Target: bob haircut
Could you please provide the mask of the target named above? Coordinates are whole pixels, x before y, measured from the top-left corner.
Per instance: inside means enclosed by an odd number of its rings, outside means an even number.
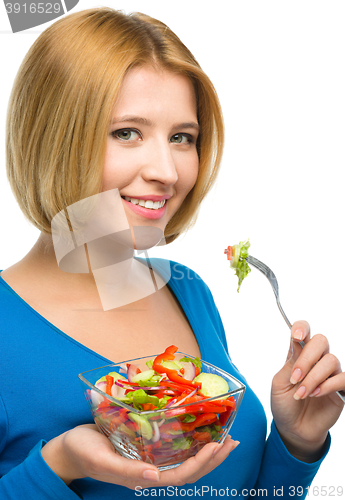
[[[171,242],[195,223],[199,205],[214,183],[220,164],[224,140],[223,118],[217,94],[212,84],[190,52],[173,32],[163,23],[141,13],[126,14],[109,8],[95,8],[71,14],[59,20],[49,27],[39,36],[26,55],[18,72],[11,95],[8,109],[6,141],[7,147],[7,175],[14,194],[25,216],[44,233],[51,233],[51,221],[57,213],[78,201],[102,191],[102,176],[106,147],[106,142],[112,110],[125,74],[131,68],[148,64],[186,76],[191,80],[196,94],[198,119],[201,130],[197,145],[199,160],[199,174],[195,185],[165,229],[166,243]]]

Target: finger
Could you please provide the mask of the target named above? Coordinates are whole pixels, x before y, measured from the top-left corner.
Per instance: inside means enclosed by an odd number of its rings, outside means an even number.
[[[238,443],[229,438],[225,440],[223,444],[208,443],[193,457],[191,457],[180,465],[179,467],[161,472],[161,478],[160,485],[174,485],[181,486],[189,482],[193,482],[209,472],[219,465],[238,444]]]
[[[291,338],[296,341],[304,341],[306,344],[310,339],[310,327],[309,323],[303,320],[301,320],[293,323],[291,330]]]
[[[304,399],[311,394],[324,382],[330,377],[334,375],[340,371],[340,363],[338,359],[333,354],[327,353],[322,357],[308,373],[301,382],[299,386],[294,395],[295,400]]]
[[[292,370],[290,381],[293,385],[299,382],[304,379],[313,367],[325,354],[329,353],[329,344],[327,338],[321,334],[317,334],[307,343],[303,349],[301,349],[299,354],[293,365]]]
[[[94,427],[80,426],[66,433],[65,441],[65,445],[73,457],[75,461],[79,463],[79,468],[83,471],[84,475],[102,481],[120,484],[130,487],[134,485],[149,481],[151,483],[159,480],[160,473],[155,466],[144,462],[140,460],[134,460],[128,459],[114,452],[114,448],[110,440],[100,433],[94,431]]]
[[[345,391],[345,373],[341,371],[329,378],[316,387],[314,391],[308,396],[312,397],[319,397],[329,395],[338,391]],[[339,402],[340,405],[342,405],[340,398],[336,397],[335,401]]]
[[[215,450],[210,461],[206,465],[206,466],[199,470],[197,474],[191,477],[188,482],[193,483],[200,479],[202,477],[209,473],[221,464],[236,447],[240,444],[239,441],[234,441],[229,436],[224,440],[223,444],[219,445]]]

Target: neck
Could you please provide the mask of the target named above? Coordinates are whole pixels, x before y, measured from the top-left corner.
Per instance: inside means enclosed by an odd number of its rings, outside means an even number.
[[[151,274],[147,267],[137,262],[133,257],[133,251],[123,244],[113,240],[101,241],[102,239],[91,242],[84,246],[80,246],[73,263],[73,258],[69,263],[56,256],[52,236],[45,234],[41,234],[33,248],[20,263],[32,277],[39,276],[41,281],[46,287],[57,286],[62,290],[68,290],[68,294],[79,296],[81,291],[97,301],[101,300],[103,309],[107,310],[128,305],[135,301],[140,300],[154,293],[154,287]],[[75,272],[76,268],[80,269],[80,260],[84,261],[84,272]],[[68,267],[70,272],[65,272]],[[65,258],[69,258],[67,252]]]

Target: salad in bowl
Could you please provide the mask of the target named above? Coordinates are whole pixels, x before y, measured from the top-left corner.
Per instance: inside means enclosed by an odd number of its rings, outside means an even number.
[[[231,427],[240,406],[246,387],[230,374],[206,362],[178,351],[178,347],[171,345],[161,354],[102,367],[79,374],[87,401],[98,429],[110,439],[116,451],[128,458],[141,460],[154,464],[161,470],[175,467],[196,453],[208,442],[223,442]]]

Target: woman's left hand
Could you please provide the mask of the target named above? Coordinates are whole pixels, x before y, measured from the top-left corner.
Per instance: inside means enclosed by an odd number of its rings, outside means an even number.
[[[302,461],[313,462],[321,458],[325,441],[329,430],[338,419],[344,404],[335,392],[345,389],[345,373],[341,371],[340,362],[334,355],[329,352],[329,343],[325,336],[318,334],[311,337],[309,324],[303,320],[293,324],[291,331],[292,340],[286,363],[282,369],[274,376],[272,384],[271,401],[272,412],[278,432],[290,453]],[[306,343],[303,350],[297,340],[302,340]]]

